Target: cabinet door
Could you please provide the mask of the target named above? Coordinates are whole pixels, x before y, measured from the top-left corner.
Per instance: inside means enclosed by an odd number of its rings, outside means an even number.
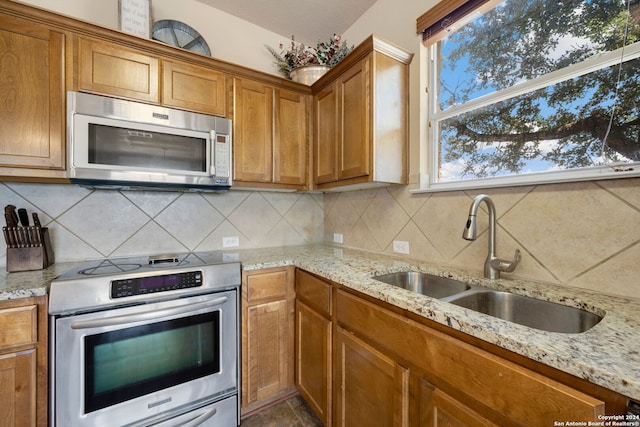
[[[275,183],[289,184],[303,186],[307,183],[308,145],[308,128],[307,124],[309,115],[309,100],[307,96],[284,90],[276,90],[274,104],[275,109],[274,122],[274,179]]]
[[[322,422],[325,427],[331,426],[331,384],[330,380],[331,366],[331,321],[325,318],[299,300],[296,303],[296,385],[301,394]]]
[[[6,15],[0,15],[0,174],[9,176],[44,177],[63,177],[65,166],[65,126],[64,57],[65,34],[33,22]]]
[[[226,89],[225,82],[226,76],[222,73],[205,68],[180,62],[170,61],[162,61],[163,84],[162,89],[162,104],[167,106],[180,108],[223,117],[226,113]]]
[[[273,88],[258,82],[241,79],[234,79],[234,95],[235,105],[233,117],[234,135],[234,181],[240,181],[266,183],[272,182],[273,176]]]
[[[336,400],[336,412],[335,417],[337,426],[378,426],[383,427],[408,425],[409,391],[408,383],[409,379],[409,371],[393,360],[346,331],[338,327],[336,334],[336,376],[335,380]]]
[[[419,404],[420,420],[419,425],[422,427],[469,427],[482,426],[491,427],[497,425],[472,410],[462,403],[436,388],[425,380],[421,380],[420,389]]]
[[[295,309],[294,270],[290,267],[248,271],[243,271],[242,288],[242,363],[241,406],[246,414],[294,391],[294,329]]]
[[[36,349],[23,352],[0,355],[0,421],[3,426],[36,426]]]
[[[340,113],[339,122],[340,127],[339,131],[338,174],[339,180],[370,175],[371,165],[370,155],[371,151],[371,139],[370,135],[371,123],[371,95],[369,71],[370,67],[370,56],[368,56],[345,73],[339,81],[339,109]]]
[[[314,145],[314,180],[316,184],[321,184],[336,181],[338,177],[337,170],[338,115],[337,102],[337,92],[336,85],[331,85],[318,93],[314,99],[315,104]]]
[[[243,391],[243,401],[246,396],[246,404],[271,397],[288,388],[286,382],[288,377],[287,371],[290,367],[288,360],[288,304],[286,300],[280,300],[257,305],[248,308],[247,330],[248,340],[247,354],[248,374],[247,389]]]
[[[118,45],[82,37],[79,40],[78,89],[82,90],[155,103],[159,103],[159,62],[158,58],[143,54],[138,51],[126,48]]]

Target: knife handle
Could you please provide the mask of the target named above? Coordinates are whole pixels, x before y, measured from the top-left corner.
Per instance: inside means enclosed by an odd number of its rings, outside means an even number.
[[[7,226],[11,227],[15,227],[18,226],[18,217],[16,213],[16,207],[10,204],[5,206],[4,211],[5,209],[5,218],[7,222]]]
[[[3,232],[6,244],[7,244],[7,247],[11,248],[13,247],[13,243],[11,238],[10,235],[9,231],[7,227],[3,227]]]
[[[22,208],[18,209],[18,215],[20,222],[20,224],[24,227],[29,227],[29,216],[26,209],[25,208]]]
[[[39,228],[41,228],[41,224],[37,213],[35,212],[32,213],[32,214],[34,225],[35,226]]]
[[[35,226],[30,226],[32,227],[29,227],[30,234],[31,236],[32,246],[38,247],[43,246],[41,239],[40,232],[40,228]]]

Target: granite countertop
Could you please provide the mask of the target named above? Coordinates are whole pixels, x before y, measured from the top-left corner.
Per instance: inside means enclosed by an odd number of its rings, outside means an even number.
[[[245,270],[249,270],[285,266],[295,266],[452,328],[622,394],[636,400],[640,400],[640,317],[637,310],[638,300],[615,297],[557,285],[505,278],[491,282],[465,270],[431,264],[409,258],[378,254],[328,245],[307,245],[288,247],[238,250],[224,252],[237,254]],[[453,278],[474,284],[534,297],[588,310],[605,316],[595,327],[581,334],[569,334],[540,331],[485,315],[374,280],[371,276],[410,269]],[[32,272],[10,273],[0,277],[0,300],[47,294],[49,282],[58,275],[73,267],[74,263],[54,264],[46,270]]]
[[[244,269],[248,270],[289,265],[294,265],[305,270],[455,329],[622,394],[635,400],[640,400],[640,316],[638,312],[638,300],[610,296],[552,284],[505,278],[491,281],[464,270],[431,264],[420,261],[325,245],[316,246],[238,251]],[[581,308],[605,316],[595,327],[581,334],[569,334],[540,331],[479,313],[371,279],[372,276],[410,269],[453,278],[475,284]]]

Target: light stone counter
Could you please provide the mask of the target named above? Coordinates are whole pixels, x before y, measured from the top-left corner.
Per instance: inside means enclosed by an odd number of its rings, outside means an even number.
[[[640,401],[640,316],[638,300],[609,296],[551,284],[507,279],[490,281],[459,269],[425,263],[421,261],[325,245],[306,245],[289,247],[224,251],[228,254],[237,254],[245,270],[249,270],[285,266],[295,266],[371,296],[501,347]],[[373,280],[371,276],[410,269],[445,276],[492,288],[530,296],[592,311],[604,316],[603,320],[587,332],[580,334],[552,333],[533,329],[464,309],[460,307]],[[5,274],[0,280],[0,300],[46,294],[50,280],[75,265],[70,263],[55,265],[44,271]]]
[[[338,283],[496,345],[620,393],[635,400],[640,400],[640,301],[614,297],[551,284],[509,279],[490,281],[459,269],[434,265],[415,260],[327,246],[307,246],[239,251],[244,270],[293,265]],[[554,333],[537,330],[482,314],[371,279],[375,275],[410,269],[453,278],[484,286],[576,307],[604,315],[604,319],[587,332],[579,334]]]
[[[51,266],[46,269],[30,271],[9,273],[5,271],[0,272],[0,301],[37,296],[47,295],[50,281],[59,275],[72,268],[79,263],[59,263]]]

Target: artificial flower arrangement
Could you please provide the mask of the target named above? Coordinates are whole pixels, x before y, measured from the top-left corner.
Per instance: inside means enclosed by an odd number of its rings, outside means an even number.
[[[341,36],[334,34],[328,42],[319,42],[315,48],[296,42],[292,36],[289,50],[285,51],[283,43],[279,45],[280,53],[270,46],[265,46],[274,57],[279,71],[288,78],[290,78],[290,72],[295,68],[308,65],[323,65],[332,66],[336,64],[346,56],[354,47],[353,45],[349,47],[346,42],[342,40]]]

